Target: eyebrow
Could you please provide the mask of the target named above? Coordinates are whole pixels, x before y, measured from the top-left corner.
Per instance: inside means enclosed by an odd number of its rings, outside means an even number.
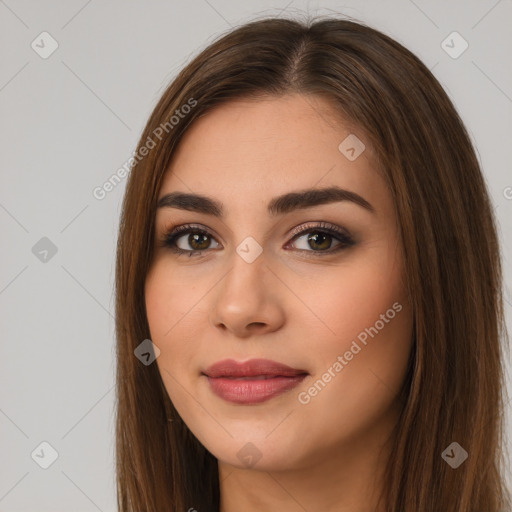
[[[290,192],[272,199],[269,203],[267,209],[269,214],[273,216],[282,215],[297,210],[335,202],[349,201],[356,204],[375,214],[375,209],[369,202],[359,195],[353,192],[334,186],[332,187],[317,189],[308,189]],[[157,208],[176,208],[211,215],[222,218],[224,214],[224,207],[222,203],[214,199],[202,195],[180,192],[172,192],[163,196],[158,200]]]

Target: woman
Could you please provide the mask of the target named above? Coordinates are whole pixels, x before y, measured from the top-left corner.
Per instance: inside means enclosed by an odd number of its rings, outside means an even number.
[[[359,22],[330,19],[307,22],[266,18],[244,25],[219,38],[184,68],[159,100],[141,137],[125,194],[119,235],[116,273],[118,361],[117,460],[119,511],[216,511],[297,510],[405,512],[495,512],[509,510],[502,469],[503,357],[501,342],[508,341],[503,316],[500,256],[492,207],[471,141],[451,101],[428,69],[408,50],[385,35]]]

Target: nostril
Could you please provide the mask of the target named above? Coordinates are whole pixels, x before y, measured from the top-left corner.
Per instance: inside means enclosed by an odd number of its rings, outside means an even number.
[[[248,325],[248,328],[253,328],[254,326],[258,327],[263,326],[267,325],[266,324],[262,322],[253,322]]]

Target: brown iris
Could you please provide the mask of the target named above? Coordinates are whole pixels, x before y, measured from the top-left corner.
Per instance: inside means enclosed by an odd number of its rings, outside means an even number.
[[[331,239],[331,235],[324,233],[319,233],[317,232],[308,236],[308,242],[312,248],[316,248],[311,245],[311,241],[316,245],[318,249],[327,249],[330,247]]]

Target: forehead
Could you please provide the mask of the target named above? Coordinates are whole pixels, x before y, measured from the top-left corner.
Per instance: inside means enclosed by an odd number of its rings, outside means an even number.
[[[164,178],[159,197],[171,191],[193,192],[217,197],[228,204],[236,200],[242,203],[249,201],[268,203],[266,199],[293,190],[336,185],[369,196],[385,185],[376,170],[375,160],[370,143],[360,129],[347,123],[335,109],[334,105],[321,97],[296,94],[255,100],[235,100],[217,107],[195,121],[182,138]],[[366,147],[355,160],[350,160],[344,152],[347,146],[359,145],[358,138]],[[358,152],[363,148],[355,147]]]

